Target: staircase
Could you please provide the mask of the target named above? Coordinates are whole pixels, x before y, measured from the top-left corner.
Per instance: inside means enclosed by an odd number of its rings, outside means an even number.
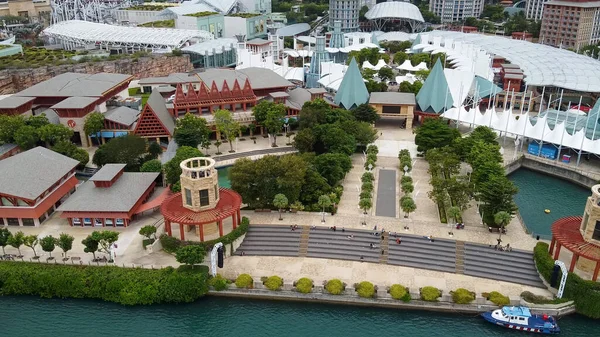
[[[308,225],[304,225],[303,227],[302,225],[302,230],[300,238],[299,255],[299,257],[305,257],[307,256],[308,248],[308,244],[310,232],[310,228]]]
[[[379,263],[383,264],[387,264],[388,255],[389,251],[389,238],[387,239],[381,240],[380,253],[381,255],[380,256]],[[386,237],[389,235],[385,235]],[[383,253],[382,255],[381,253],[382,251]]]
[[[457,240],[455,244],[456,246],[456,260],[455,273],[458,274],[464,274],[464,258],[465,252],[464,245],[464,241],[459,241]]]

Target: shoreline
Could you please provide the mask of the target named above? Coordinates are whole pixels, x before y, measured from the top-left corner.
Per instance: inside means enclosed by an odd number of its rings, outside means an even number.
[[[288,290],[272,291],[264,289],[230,289],[219,291],[210,288],[206,296],[222,297],[243,298],[261,300],[270,300],[294,302],[302,302],[339,305],[345,305],[365,307],[375,307],[393,309],[399,309],[418,310],[447,313],[464,314],[478,314],[499,308],[496,304],[478,303],[482,298],[476,298],[475,303],[467,304],[458,304],[446,301],[432,302],[411,299],[409,303],[389,298],[374,298],[370,299],[346,294],[340,295],[333,295],[315,292],[306,294]],[[557,317],[562,317],[576,313],[574,302],[567,302],[567,303],[556,305],[542,305],[528,304],[519,303],[522,305],[526,305],[531,309],[532,313],[545,313]]]

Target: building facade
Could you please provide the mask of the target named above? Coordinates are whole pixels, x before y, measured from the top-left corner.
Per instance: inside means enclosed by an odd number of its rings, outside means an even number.
[[[17,16],[30,18],[36,21],[40,19],[43,21],[49,20],[51,11],[50,0],[0,0],[0,16]]]
[[[75,169],[80,162],[42,147],[37,147],[25,152],[0,160],[0,215],[0,226],[38,226],[53,213],[70,194],[74,192],[78,181],[75,175]]]
[[[345,33],[358,31],[359,27],[359,22],[360,0],[329,0],[329,27],[333,29],[335,21],[341,21],[341,31]]]
[[[550,0],[527,0],[526,2],[525,13],[527,19],[538,21],[542,19],[543,10],[544,8],[544,4],[548,2]]]
[[[587,45],[600,43],[600,1],[555,1],[553,0],[546,3],[544,9],[540,34],[541,43],[563,48],[570,48],[576,50]]]
[[[441,18],[441,23],[447,23],[451,22],[462,21],[469,17],[474,17],[478,18],[480,16],[484,6],[484,0],[431,0],[429,3],[429,10]]]

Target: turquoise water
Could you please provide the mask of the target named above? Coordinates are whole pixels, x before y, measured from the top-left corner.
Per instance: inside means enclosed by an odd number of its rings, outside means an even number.
[[[265,337],[275,336],[356,337],[371,336],[446,337],[526,336],[530,334],[504,329],[485,322],[480,317],[472,315],[430,313],[430,312],[314,304],[295,302],[279,302],[221,298],[206,298],[192,304],[180,305],[160,305],[144,307],[127,307],[95,301],[43,299],[28,297],[2,297],[0,301],[1,335],[13,337],[47,336],[58,337],[101,337],[166,336]],[[578,316],[568,316],[559,321],[562,331],[561,336],[574,337],[595,336],[600,328],[600,321],[594,321]]]
[[[229,170],[231,166],[221,168],[217,169],[218,173],[218,178],[219,186],[222,187],[227,188],[231,188],[231,184],[229,179],[228,176]]]
[[[592,192],[588,189],[564,180],[525,169],[520,169],[509,176],[509,179],[515,183],[519,189],[518,193],[515,197],[515,201],[519,209],[519,211],[526,225],[531,232],[545,236],[551,236],[551,226],[553,222],[562,217],[575,215],[582,216],[587,198]],[[551,211],[548,215],[544,213],[545,208]]]

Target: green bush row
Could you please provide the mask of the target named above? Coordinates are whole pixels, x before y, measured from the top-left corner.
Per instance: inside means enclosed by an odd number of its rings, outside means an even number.
[[[57,265],[19,262],[0,262],[0,296],[19,295],[39,296],[43,298],[72,298],[95,299],[127,305],[146,305],[160,303],[175,303],[192,302],[205,295],[208,290],[207,278],[208,269],[205,265],[192,269],[168,267],[160,270],[123,268],[111,266],[96,267],[90,266]]]
[[[372,298],[374,297],[376,292],[376,288],[372,283],[367,281],[365,281],[355,284],[355,289],[358,295],[359,296],[365,298]]]
[[[600,318],[600,283],[592,281],[585,280],[573,273],[569,273],[566,282],[563,294],[563,298],[570,299],[574,301],[577,312],[583,315],[593,318]],[[554,265],[554,261],[549,253],[549,248],[547,243],[539,242],[534,249],[534,259],[539,273],[543,276],[546,281],[550,282],[552,272]]]
[[[431,286],[427,286],[420,289],[420,296],[421,300],[429,302],[437,302],[439,297],[441,297],[442,293],[441,290]]]
[[[412,299],[411,298],[408,288],[405,287],[399,284],[394,284],[389,288],[389,293],[392,298],[396,300],[400,300],[404,302],[408,302]]]
[[[250,223],[248,217],[242,217],[242,220],[240,224],[236,229],[229,233],[217,239],[209,241],[202,242],[192,241],[182,241],[174,237],[169,236],[165,234],[161,235],[160,239],[163,249],[168,253],[175,254],[180,247],[191,245],[196,245],[203,246],[207,251],[211,250],[213,246],[219,242],[223,243],[225,250],[227,245],[232,243],[247,232]]]
[[[461,304],[468,304],[474,301],[475,299],[476,294],[475,293],[463,288],[459,288],[454,291],[451,291],[450,293],[452,297],[454,303]]]

